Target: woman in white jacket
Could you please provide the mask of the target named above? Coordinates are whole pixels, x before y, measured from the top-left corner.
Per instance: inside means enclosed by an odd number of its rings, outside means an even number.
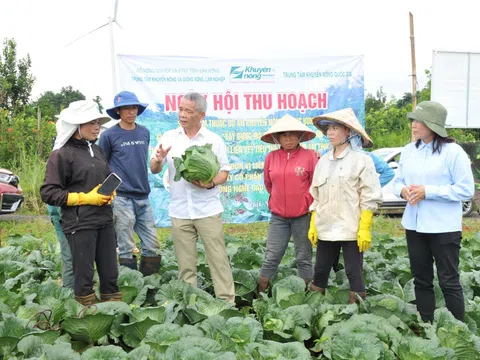
[[[374,163],[370,156],[362,151],[361,147],[370,147],[374,144],[361,125],[351,107],[317,117],[312,120],[315,126],[321,130],[329,139],[332,149],[320,159],[315,169],[311,190],[314,201],[310,208],[312,214],[309,234],[309,238],[313,246],[317,246],[314,278],[311,286],[312,290],[324,293],[328,283],[329,275],[336,257],[342,248],[346,272],[350,285],[350,296],[349,303],[355,303],[357,293],[361,298],[365,298],[365,288],[362,265],[363,261],[363,252],[369,249],[371,245],[371,228],[373,213],[382,202],[381,188],[376,173]]]

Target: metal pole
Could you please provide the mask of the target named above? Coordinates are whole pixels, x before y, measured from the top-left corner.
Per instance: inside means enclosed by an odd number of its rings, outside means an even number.
[[[112,80],[112,97],[114,97],[117,93],[116,72],[115,50],[114,45],[113,26],[113,22],[111,17],[109,17],[110,40],[111,56],[111,60]]]

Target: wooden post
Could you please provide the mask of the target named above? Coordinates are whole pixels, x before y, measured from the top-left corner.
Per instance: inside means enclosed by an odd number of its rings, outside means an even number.
[[[412,70],[412,110],[413,112],[416,108],[417,103],[416,86],[417,81],[416,72],[415,48],[414,29],[413,14],[409,11],[410,33],[411,54]],[[412,141],[415,140],[412,132]]]
[[[410,27],[410,35],[411,51],[412,73],[412,111],[415,110],[417,102],[416,91],[416,85],[417,81],[416,74],[416,70],[415,49],[414,30],[414,26],[413,17],[412,13],[409,13]]]

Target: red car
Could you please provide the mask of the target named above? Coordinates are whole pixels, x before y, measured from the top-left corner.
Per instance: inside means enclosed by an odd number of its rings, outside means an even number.
[[[22,190],[19,184],[20,179],[10,171],[6,169],[0,168],[0,215],[12,213],[19,209],[21,205],[24,201],[24,197],[22,193]]]

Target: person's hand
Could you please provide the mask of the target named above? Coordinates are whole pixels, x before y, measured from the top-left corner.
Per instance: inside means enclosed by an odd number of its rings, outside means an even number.
[[[111,196],[109,195],[103,195],[98,193],[98,190],[102,184],[98,184],[94,189],[87,193],[80,192],[82,193],[68,193],[67,202],[67,206],[87,205],[100,206],[105,205],[110,200]]]
[[[410,185],[409,187],[410,197],[409,202],[411,205],[415,205],[422,200],[425,199],[425,186],[423,185]]]
[[[407,187],[403,187],[401,193],[401,197],[407,201],[408,202],[410,202],[410,189]]]
[[[208,183],[204,183],[200,180],[192,180],[191,183],[196,186],[203,189],[210,189],[214,187],[215,186],[215,182],[214,184],[213,180]]]
[[[318,238],[317,232],[315,224],[315,220],[316,212],[312,210],[310,222],[310,226],[308,232],[308,238],[310,241],[313,247],[316,247],[317,242]]]
[[[371,246],[371,228],[372,224],[373,212],[369,210],[362,210],[359,223],[359,229],[357,233],[357,244],[360,252],[367,251]]]
[[[115,189],[114,192],[110,195],[110,199],[107,203],[108,205],[112,205],[111,204],[116,196],[117,194]]]
[[[164,149],[163,146],[163,144],[159,144],[161,145],[156,149],[155,156],[155,160],[160,163],[161,163],[168,154],[172,146],[168,146],[168,147]]]

